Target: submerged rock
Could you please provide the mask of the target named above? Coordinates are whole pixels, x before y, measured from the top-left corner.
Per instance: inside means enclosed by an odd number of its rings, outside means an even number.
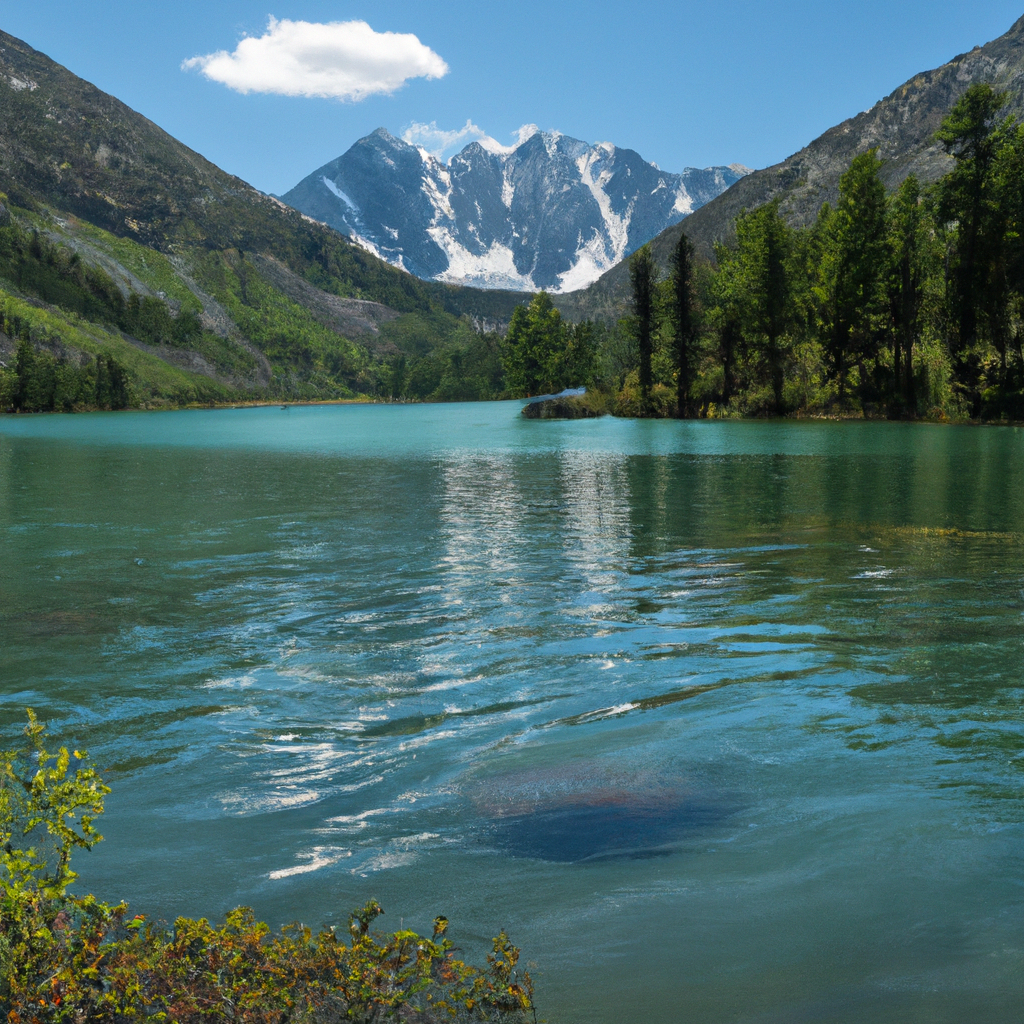
[[[536,419],[572,419],[595,418],[605,414],[606,410],[600,396],[587,392],[585,388],[569,389],[556,395],[542,396],[531,400],[522,410],[522,414],[525,418]]]
[[[566,863],[615,858],[647,858],[665,855],[723,822],[736,810],[735,803],[723,794],[672,773],[616,771],[596,760],[567,767],[543,769],[500,776],[481,785],[474,795],[474,802],[484,822],[484,841],[511,856]]]

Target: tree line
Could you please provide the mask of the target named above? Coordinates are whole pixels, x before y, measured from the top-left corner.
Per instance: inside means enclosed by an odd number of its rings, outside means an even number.
[[[632,315],[623,326],[636,344],[634,381],[640,415],[781,414],[797,411],[874,414],[905,418],[938,413],[975,417],[1024,419],[1024,127],[1002,114],[1007,96],[977,83],[952,108],[935,137],[954,162],[948,175],[926,188],[912,175],[889,195],[880,176],[883,165],[875,149],[857,156],[840,180],[837,205],[824,205],[813,225],[802,229],[788,226],[778,200],[739,216],[732,244],[716,246],[716,264],[698,259],[685,233],[679,238],[668,277],[662,282],[649,245],[631,257]]]
[[[18,344],[12,368],[0,366],[0,412],[8,409],[24,412],[67,412],[86,409],[120,410],[128,408],[131,401],[129,374],[119,362],[108,354],[99,354],[95,358],[85,357],[81,365],[56,356],[44,349],[37,351],[31,341],[22,338]],[[10,325],[0,312],[0,328],[6,332]]]
[[[974,85],[957,101],[935,136],[951,159],[951,172],[927,187],[912,175],[888,194],[877,150],[860,154],[841,177],[836,205],[826,204],[810,227],[792,228],[780,200],[740,214],[730,243],[716,245],[714,261],[699,256],[683,233],[663,278],[648,245],[630,258],[630,314],[616,324],[567,322],[544,292],[516,308],[504,339],[434,311],[411,313],[382,328],[393,354],[376,358],[335,334],[261,283],[255,270],[239,277],[240,297],[206,282],[266,356],[292,366],[287,380],[275,378],[270,390],[288,385],[311,397],[343,391],[396,399],[449,401],[528,396],[584,385],[607,399],[606,407],[624,415],[681,416],[820,414],[1024,420],[1024,127],[1005,115],[1006,96],[987,85]],[[172,311],[165,301],[121,292],[109,274],[9,217],[0,223],[0,276],[42,300],[146,342],[196,348],[207,338],[194,311]],[[127,373],[107,356],[77,365],[48,353],[20,348],[14,366],[0,371],[0,407],[22,409],[116,408],[128,395]],[[3,322],[0,329],[15,339],[26,337],[24,325]]]

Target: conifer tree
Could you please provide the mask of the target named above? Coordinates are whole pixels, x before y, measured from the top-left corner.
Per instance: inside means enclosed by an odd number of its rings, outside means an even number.
[[[503,360],[507,388],[514,396],[523,397],[560,389],[564,385],[559,382],[566,345],[566,332],[560,314],[545,291],[533,297],[529,307],[518,306],[514,312],[505,338]]]
[[[693,303],[693,268],[694,252],[692,244],[685,233],[681,234],[673,255],[672,296],[675,359],[677,376],[677,416],[681,418],[692,418],[695,414],[692,396],[693,366],[695,355],[696,327]]]
[[[999,151],[1008,138],[1009,125],[998,117],[1007,101],[1006,94],[998,92],[988,84],[974,83],[969,88],[944,119],[935,138],[954,159],[954,168],[939,184],[939,212],[949,237],[948,272],[949,305],[954,330],[949,341],[959,385],[967,392],[975,388],[971,354],[979,339],[982,325],[996,313],[992,292],[995,281],[993,270],[1002,236],[999,226],[999,207],[996,201],[997,181],[994,172]]]
[[[653,344],[656,327],[655,299],[658,276],[658,269],[649,243],[642,247],[631,257],[629,267],[632,290],[633,324],[639,354],[639,380],[641,399],[641,410],[643,415],[651,415],[652,366]]]
[[[916,176],[910,175],[889,199],[887,213],[889,253],[888,296],[892,331],[894,415],[913,415],[916,410],[916,399],[913,360],[915,346],[921,334],[921,318],[925,273],[925,217],[921,199],[921,186]]]
[[[726,310],[719,331],[719,356],[722,367],[722,382],[721,401],[724,407],[728,405],[736,391],[736,365],[742,339],[742,335],[738,320],[733,310]]]
[[[1024,387],[1024,352],[1022,348],[1024,321],[1024,125],[1019,124],[1004,132],[994,170],[1001,236],[997,262],[994,271],[999,286],[996,290],[1002,306],[993,341],[999,352],[1001,363],[1001,384],[1004,390],[1013,386],[1007,360],[1008,350],[1012,347],[1017,359],[1019,380],[1015,383],[1018,390]],[[1024,405],[1017,401],[1014,417],[1018,419]]]
[[[876,355],[876,319],[882,311],[883,292],[882,287],[886,258],[885,189],[879,175],[882,164],[875,149],[856,157],[840,179],[838,204],[835,209],[824,206],[818,220],[820,255],[815,291],[824,344],[838,387],[840,404],[845,403],[847,376],[851,364]]]
[[[775,200],[757,209],[741,213],[736,222],[736,242],[733,248],[720,247],[718,251],[721,273],[719,290],[728,309],[733,310],[745,344],[763,360],[772,395],[771,412],[780,414],[784,407],[785,361],[792,343],[791,331],[796,315],[789,262],[792,248],[792,232],[779,213],[779,201]]]
[[[35,397],[34,390],[34,380],[36,356],[34,348],[29,340],[22,338],[19,342],[16,352],[15,365],[15,371],[17,378],[17,389],[14,400],[14,408],[18,410],[33,411],[32,403]]]

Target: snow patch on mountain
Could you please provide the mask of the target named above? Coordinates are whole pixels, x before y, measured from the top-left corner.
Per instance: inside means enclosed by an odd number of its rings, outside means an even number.
[[[671,174],[608,141],[592,145],[556,132],[540,132],[536,125],[523,125],[511,146],[501,145],[469,121],[460,131],[448,134],[434,124],[410,126],[404,142],[381,128],[352,146],[345,154],[306,178],[282,198],[302,213],[337,228],[376,255],[423,278],[485,287],[564,292],[584,288],[651,238],[712,199],[748,171],[737,165]],[[437,157],[449,140],[474,140],[446,161]]]
[[[352,212],[357,216],[359,212],[358,207],[344,191],[337,186],[335,182],[329,179],[325,175],[320,178],[331,192],[345,203]]]
[[[590,191],[602,215],[611,249],[611,262],[616,263],[624,257],[629,241],[629,226],[635,202],[631,202],[623,215],[616,214],[612,207],[611,199],[606,189],[613,177],[613,171],[608,162],[615,157],[615,147],[605,143],[598,146],[581,156],[577,162],[581,181]],[[594,170],[598,169],[598,175],[595,180]]]
[[[503,177],[502,188],[502,203],[507,209],[511,210],[515,194],[515,188],[506,171]]]
[[[510,247],[496,241],[485,251],[479,254],[472,253],[453,237],[451,230],[445,227],[432,227],[427,231],[445,253],[449,261],[448,269],[437,277],[440,281],[493,289],[509,289],[523,291],[538,291],[530,275],[521,273],[515,265],[515,255]]]
[[[429,170],[434,173],[424,176],[422,188],[433,208],[434,214],[432,225],[437,225],[443,220],[455,221],[455,213],[451,204],[451,178],[446,167],[431,159],[432,166],[428,163]]]
[[[582,237],[575,253],[575,263],[566,271],[559,275],[557,288],[551,289],[558,293],[572,292],[586,287],[614,265],[617,260],[609,260],[605,243],[600,234],[595,230],[589,239],[584,241]]]
[[[673,211],[683,215],[688,215],[693,212],[694,206],[692,198],[689,194],[684,184],[680,183],[676,193],[675,202],[673,206]]]

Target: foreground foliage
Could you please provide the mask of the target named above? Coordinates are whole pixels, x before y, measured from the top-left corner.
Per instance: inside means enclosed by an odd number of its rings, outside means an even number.
[[[443,917],[436,918],[431,938],[407,929],[376,937],[370,927],[384,911],[375,901],[350,917],[347,935],[295,925],[275,934],[246,907],[232,911],[222,925],[179,917],[171,930],[90,896],[77,897],[68,890],[77,877],[70,864],[74,850],[91,848],[102,839],[94,825],[109,789],[81,751],[47,751],[43,728],[30,711],[24,749],[0,752],[0,1010],[11,1024],[152,1020],[174,1022],[244,1021],[248,1024],[287,1022],[378,1022],[491,1021],[517,1024],[535,1019],[530,974],[518,970],[519,951],[501,931],[483,969],[458,960]]]

